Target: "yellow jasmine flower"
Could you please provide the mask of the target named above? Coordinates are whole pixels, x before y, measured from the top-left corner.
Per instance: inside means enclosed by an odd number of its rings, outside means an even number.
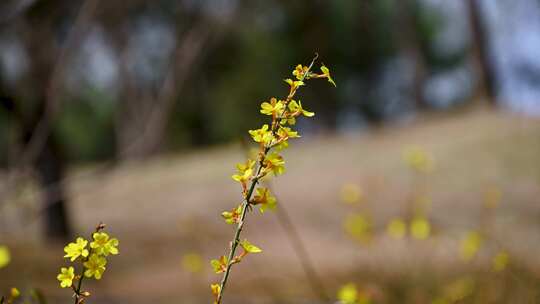
[[[12,289],[11,287],[10,293],[10,297],[11,299],[15,299],[17,298],[21,295],[19,290],[17,288],[13,287]],[[9,301],[8,302],[9,304]]]
[[[429,173],[433,171],[434,163],[433,157],[426,151],[420,147],[416,146],[411,146],[406,149],[403,154],[403,158],[406,163],[414,170],[420,173],[425,173],[425,174]]]
[[[270,194],[270,191],[266,188],[257,188],[256,190],[256,194],[253,199],[251,203],[255,205],[260,205],[260,210],[263,214],[267,209],[275,209],[276,205],[276,198]]]
[[[263,251],[258,247],[250,243],[248,240],[244,239],[244,240],[240,242],[240,244],[247,254],[248,253],[259,253]]]
[[[431,232],[431,226],[429,222],[426,218],[421,217],[417,217],[412,220],[412,221],[410,225],[410,232],[412,236],[413,237],[420,240],[424,240],[428,238]]]
[[[460,253],[462,259],[466,261],[470,261],[476,256],[482,245],[483,240],[481,234],[475,231],[470,231],[465,238],[461,240]]]
[[[218,274],[226,271],[228,262],[228,258],[226,256],[222,256],[218,259],[220,260],[214,259],[212,259],[210,263],[215,273]]]
[[[88,241],[80,237],[78,237],[75,243],[69,243],[68,245],[64,247],[64,252],[65,250],[66,254],[63,258],[69,258],[72,262],[76,260],[79,256],[86,257],[88,256],[89,252],[85,247],[87,246],[88,242]]]
[[[301,101],[299,101],[291,100],[291,101],[288,105],[289,110],[291,111],[293,116],[296,116],[301,114],[307,117],[312,117],[316,114],[314,112],[310,112],[306,110],[304,110],[301,104]]]
[[[187,253],[189,254],[185,254],[182,258],[182,264],[183,268],[192,273],[199,273],[202,271],[203,265],[202,259],[200,255],[195,253]]]
[[[116,255],[119,253],[117,246],[119,245],[119,241],[115,238],[110,239],[108,234],[103,232],[98,232],[93,234],[94,241],[90,243],[90,247],[93,249],[96,254],[101,255],[108,256],[109,254]]]
[[[11,257],[9,250],[6,246],[0,246],[0,268],[2,268],[6,266],[10,263]]]
[[[245,164],[238,163],[236,167],[237,167],[238,173],[234,175],[232,175],[232,179],[236,181],[240,182],[244,184],[248,181],[249,181],[253,173],[253,169],[255,162],[249,158]]]
[[[60,282],[60,286],[63,288],[67,288],[72,286],[75,276],[74,271],[74,267],[70,267],[68,268],[62,267],[60,271],[60,274],[58,274],[57,278]]]
[[[396,239],[400,239],[404,238],[407,232],[407,226],[405,222],[401,219],[397,218],[395,218],[388,224],[387,228],[387,232],[389,236]]]
[[[284,81],[291,86],[291,91],[297,90],[296,89],[299,87],[304,85],[306,84],[302,81],[298,80],[299,81],[294,81],[291,79],[285,79]]]
[[[344,228],[348,234],[362,243],[368,244],[372,239],[373,226],[371,220],[367,215],[359,214],[352,214],[348,216],[344,224]]]
[[[308,71],[308,67],[307,66],[303,66],[300,64],[296,66],[295,70],[293,70],[292,75],[296,77],[299,80],[301,80],[307,72]]]
[[[299,138],[300,136],[297,131],[293,131],[291,128],[287,127],[280,127],[277,132],[278,137],[281,139],[295,138]]]
[[[107,261],[106,260],[103,256],[99,256],[98,254],[92,254],[88,260],[88,261],[84,262],[83,264],[86,269],[84,273],[85,276],[89,278],[94,277],[98,280],[101,279],[102,276],[106,268]]]
[[[500,272],[506,269],[510,261],[510,258],[508,253],[504,251],[501,251],[494,257],[492,263],[493,263],[492,267],[495,272]]]
[[[274,138],[271,130],[269,130],[269,126],[265,123],[260,129],[250,130],[249,129],[249,133],[252,137],[254,141],[265,145],[270,145]]]
[[[241,216],[242,210],[242,206],[240,205],[238,206],[230,211],[231,212],[226,211],[222,212],[222,216],[227,224],[231,224],[238,223]]]
[[[356,287],[353,283],[349,283],[340,288],[338,292],[337,298],[341,304],[355,304],[357,300],[358,295],[358,291]]]
[[[357,184],[351,183],[347,183],[342,186],[342,187],[340,192],[341,200],[345,202],[345,203],[352,204],[363,201],[364,195],[364,194],[361,188]]]
[[[212,293],[216,299],[214,302],[214,304],[218,303],[217,302],[217,298],[219,295],[221,291],[221,286],[218,284],[212,284],[210,285]]]
[[[335,83],[330,74],[330,73],[329,69],[325,66],[324,65],[320,68],[323,73],[323,77],[326,77],[329,82],[331,83],[336,87],[337,87],[336,83]]]
[[[260,112],[263,114],[268,115],[272,115],[276,117],[282,114],[282,113],[285,108],[285,104],[280,100],[275,99],[277,98],[272,97],[269,102],[264,102],[261,104],[261,108]]]
[[[282,156],[281,156],[275,152],[272,153],[266,156],[265,161],[264,159],[265,170],[269,170],[273,172],[275,176],[276,175],[279,175],[284,173],[285,169],[284,165],[285,163]]]

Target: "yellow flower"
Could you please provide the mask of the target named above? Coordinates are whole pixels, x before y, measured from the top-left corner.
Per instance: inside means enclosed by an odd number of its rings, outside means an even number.
[[[506,269],[510,261],[510,258],[508,253],[504,251],[501,251],[494,257],[492,263],[492,267],[495,272],[500,272]]]
[[[192,273],[198,273],[202,271],[203,264],[202,259],[200,255],[195,253],[187,253],[189,254],[185,254],[182,258],[182,267],[186,270]]]
[[[389,236],[396,239],[400,239],[404,238],[407,232],[407,228],[406,224],[402,219],[396,218],[395,218],[388,224],[387,228],[387,232]]]
[[[260,205],[260,211],[264,213],[266,209],[275,209],[276,205],[276,198],[270,194],[270,191],[266,188],[257,188],[256,190],[256,194],[253,199],[251,203],[255,205]]]
[[[301,80],[307,72],[308,71],[308,67],[307,66],[303,66],[300,64],[296,66],[295,70],[293,70],[292,75],[296,77],[299,80]]]
[[[102,276],[106,268],[107,261],[106,260],[103,256],[100,256],[96,254],[92,254],[88,260],[88,261],[84,262],[83,264],[86,269],[84,273],[85,276],[89,278],[94,277],[98,280],[101,279]]]
[[[265,161],[264,159],[265,170],[269,170],[273,172],[275,176],[276,175],[279,175],[284,173],[285,169],[284,165],[285,163],[282,156],[281,156],[275,152],[272,153],[266,156]]]
[[[6,266],[10,263],[11,257],[9,250],[6,246],[0,246],[0,268],[2,268]]]
[[[265,145],[270,145],[274,138],[271,130],[269,130],[269,126],[265,123],[260,129],[250,130],[249,129],[249,133],[252,137],[254,141]]]
[[[291,128],[287,127],[280,127],[277,132],[278,137],[282,140],[284,139],[295,138],[299,138],[300,136],[297,131],[293,131]]]
[[[341,199],[346,203],[352,204],[354,203],[361,202],[364,196],[364,194],[361,188],[357,185],[353,183],[348,183],[343,185],[341,191],[340,196],[341,194]]]
[[[339,289],[337,297],[340,303],[345,304],[352,304],[356,303],[358,295],[358,292],[356,286],[352,283],[348,283]]]
[[[222,212],[222,216],[227,224],[231,224],[238,223],[240,219],[242,211],[242,206],[240,205],[236,207],[229,212],[227,211]]]
[[[222,256],[218,259],[220,260],[214,259],[212,259],[210,263],[215,273],[218,274],[226,271],[228,262],[228,258],[226,256]]]
[[[10,293],[10,297],[11,299],[15,299],[19,297],[21,295],[19,290],[17,288],[13,287],[12,289],[11,287]]]
[[[218,284],[212,284],[210,285],[213,296],[214,294],[215,299],[214,304],[217,304],[217,298],[219,295],[221,291],[221,286]]]
[[[329,82],[331,83],[336,87],[337,87],[336,83],[335,83],[330,74],[330,73],[329,69],[325,66],[324,65],[320,68],[323,73],[323,77],[326,77]]]
[[[475,231],[470,231],[465,238],[461,240],[460,253],[462,259],[466,261],[470,261],[476,256],[482,245],[483,240],[481,234]]]
[[[238,173],[234,175],[232,175],[232,179],[239,182],[243,183],[243,184],[250,180],[251,176],[252,178],[254,163],[255,165],[255,161],[248,159],[246,163],[244,164],[239,163],[236,167],[237,167]]]
[[[87,246],[88,242],[88,241],[80,237],[78,237],[75,243],[69,243],[66,247],[65,245],[64,250],[66,253],[65,258],[70,258],[72,262],[76,260],[79,256],[86,257],[88,256],[89,252],[85,247]]]
[[[96,254],[101,255],[108,256],[109,254],[116,255],[119,253],[117,246],[119,245],[119,241],[115,238],[110,239],[108,234],[103,232],[98,232],[93,234],[94,241],[90,243],[90,246]]]
[[[275,98],[274,97],[270,99],[270,102],[264,102],[261,104],[261,108],[260,112],[263,114],[268,115],[272,115],[276,117],[282,114],[282,113],[285,108],[285,104],[280,99],[279,101]]]
[[[240,242],[240,244],[246,253],[259,253],[263,251],[258,247],[250,243],[248,240],[244,239],[244,240]]]
[[[344,227],[347,233],[362,243],[366,243],[366,244],[370,242],[372,238],[372,231],[373,227],[371,219],[366,216],[362,214],[353,214],[349,215],[344,224]]]
[[[300,101],[291,100],[291,101],[288,105],[289,110],[291,111],[293,116],[296,116],[301,114],[307,117],[312,117],[316,114],[314,112],[310,112],[306,110],[304,110]]]
[[[60,282],[60,286],[63,288],[67,288],[72,286],[75,276],[74,271],[74,267],[70,267],[68,268],[62,267],[60,271],[60,274],[58,274],[57,278]]]
[[[414,170],[420,173],[425,173],[425,174],[429,173],[433,171],[434,163],[433,157],[426,151],[420,147],[416,146],[412,146],[407,148],[404,152],[403,156],[404,160],[407,164],[409,166]]]
[[[296,89],[299,87],[304,85],[306,84],[302,81],[298,80],[299,81],[294,81],[291,79],[285,79],[284,81],[291,86],[291,91],[297,90]]]
[[[410,224],[410,232],[412,236],[413,237],[420,240],[424,240],[428,238],[431,232],[431,226],[429,222],[426,218],[422,217],[415,217]]]

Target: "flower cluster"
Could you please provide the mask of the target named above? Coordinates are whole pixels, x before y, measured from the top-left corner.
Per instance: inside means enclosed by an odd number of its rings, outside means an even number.
[[[70,243],[64,247],[64,258],[69,259],[72,263],[78,261],[82,266],[81,274],[77,274],[74,266],[64,267],[61,268],[57,278],[62,288],[72,288],[74,292],[74,296],[77,300],[77,303],[83,303],[86,297],[91,294],[86,291],[81,293],[81,287],[84,277],[89,278],[101,279],[106,269],[108,255],[115,255],[119,254],[118,246],[119,242],[116,238],[112,238],[106,233],[102,231],[106,226],[100,223],[92,235],[90,242],[82,237],[77,237],[75,241]]]
[[[309,66],[298,65],[292,72],[294,79],[289,78],[284,80],[289,88],[287,96],[281,99],[274,96],[261,104],[260,113],[271,117],[271,122],[263,125],[257,129],[249,130],[249,134],[258,147],[258,152],[253,159],[249,159],[244,163],[236,164],[237,172],[231,178],[241,185],[243,201],[230,211],[225,211],[221,214],[227,224],[237,225],[235,236],[231,244],[231,248],[228,256],[224,255],[211,261],[211,265],[215,273],[223,273],[223,278],[220,284],[211,284],[211,290],[215,297],[215,303],[220,303],[231,266],[240,262],[248,253],[258,253],[263,250],[246,240],[240,241],[239,237],[247,211],[251,211],[254,206],[258,206],[261,213],[276,208],[277,201],[268,188],[259,185],[260,178],[280,175],[285,172],[285,161],[279,152],[289,147],[289,140],[300,137],[297,131],[292,129],[299,117],[312,117],[316,114],[305,109],[300,100],[295,99],[295,95],[300,87],[304,86],[306,80],[317,78],[326,79],[335,86],[334,82],[327,67],[322,65],[320,69],[321,73],[316,73],[311,70],[317,57],[316,56]],[[234,255],[239,244],[243,250],[241,254]]]

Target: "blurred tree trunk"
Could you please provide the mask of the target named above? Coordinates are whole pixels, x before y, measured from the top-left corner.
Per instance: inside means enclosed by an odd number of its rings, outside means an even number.
[[[60,52],[58,42],[58,27],[68,14],[66,10],[74,6],[73,2],[58,0],[34,2],[11,19],[9,26],[18,34],[25,46],[28,53],[28,72],[18,89],[8,89],[2,85],[2,104],[7,110],[18,133],[18,137],[22,147],[13,170],[14,175],[28,167],[34,172],[42,191],[42,207],[45,217],[44,222],[46,237],[51,240],[65,241],[71,236],[71,232],[63,187],[63,181],[65,169],[64,162],[61,152],[51,133],[53,121],[52,114],[57,107],[53,84],[54,72]]]
[[[488,37],[485,26],[482,20],[482,15],[481,6],[478,0],[467,0],[472,37],[471,36],[472,54],[471,54],[473,65],[478,76],[479,85],[476,93],[476,97],[486,97],[491,104],[495,100],[494,73],[489,57]]]
[[[417,4],[416,0],[397,0],[398,20],[398,36],[400,48],[404,53],[406,57],[412,64],[414,69],[413,82],[413,96],[418,109],[426,109],[428,105],[425,99],[424,100],[423,90],[426,77],[426,66],[421,46],[421,41],[416,26],[415,12]]]

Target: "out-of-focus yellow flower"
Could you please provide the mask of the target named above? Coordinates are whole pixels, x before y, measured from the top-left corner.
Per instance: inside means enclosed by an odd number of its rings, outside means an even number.
[[[89,252],[86,248],[88,241],[82,238],[83,237],[78,237],[75,243],[69,243],[66,247],[65,245],[64,250],[66,253],[65,258],[69,258],[72,262],[76,260],[79,256],[86,257],[88,256]]]
[[[67,288],[72,286],[73,282],[73,280],[75,277],[74,271],[74,267],[70,267],[68,268],[62,267],[60,271],[60,274],[58,274],[57,278],[60,282],[60,286],[63,288]]]
[[[397,218],[393,218],[390,222],[387,227],[387,232],[390,237],[397,239],[401,239],[405,237],[407,232],[407,226],[405,222],[401,219]]]
[[[361,242],[366,243],[370,242],[372,237],[372,225],[371,220],[362,214],[350,214],[347,218],[344,224],[344,227],[347,233],[353,237]]]
[[[449,304],[449,301],[445,298],[441,296],[436,298],[431,301],[431,304]]]
[[[434,162],[433,157],[420,147],[416,146],[412,146],[405,149],[403,156],[405,162],[409,166],[414,170],[418,172],[427,174],[432,172],[434,167]]]
[[[93,252],[99,255],[108,256],[109,254],[116,255],[119,253],[118,247],[119,241],[115,238],[110,238],[108,234],[104,232],[97,232],[92,235],[94,241],[90,243],[90,246],[93,250]]]
[[[484,204],[486,208],[494,208],[498,207],[502,197],[502,192],[499,188],[495,187],[490,187],[492,188],[487,189],[485,193],[484,194]]]
[[[212,259],[210,262],[213,269],[216,274],[221,273],[226,271],[228,262],[228,258],[226,256],[222,256],[218,259]]]
[[[183,255],[181,263],[183,268],[184,269],[189,272],[194,273],[199,273],[202,271],[203,265],[203,261],[200,255],[196,253],[188,253]]]
[[[285,166],[285,162],[282,156],[275,152],[273,152],[266,156],[266,157],[264,161],[265,166],[265,170],[269,170],[269,171],[273,172],[274,175],[279,175],[284,173],[285,169],[284,164]]]
[[[483,239],[479,232],[474,231],[470,231],[461,241],[460,250],[460,254],[462,259],[466,261],[472,260],[477,254],[481,247],[483,242]]]
[[[260,211],[263,213],[268,209],[272,210],[276,208],[276,197],[272,196],[269,190],[269,189],[261,187],[256,189],[256,193],[251,203],[255,205],[260,205]]]
[[[330,73],[329,69],[325,66],[324,65],[320,68],[323,73],[323,76],[327,78],[327,80],[331,83],[336,87],[337,87],[336,83],[335,83],[330,74]]]
[[[263,102],[261,105],[261,109],[260,111],[262,114],[269,115],[276,117],[280,116],[285,108],[285,104],[280,100],[275,99],[277,98],[272,97],[269,102]]]
[[[509,254],[505,251],[501,251],[494,257],[492,263],[492,267],[493,271],[498,272],[504,271],[506,269],[510,262],[510,258]]]
[[[304,75],[308,72],[308,68],[307,66],[303,66],[300,64],[298,65],[297,65],[295,69],[292,71],[292,75],[296,77],[299,80],[303,79]]]
[[[244,183],[245,183],[250,180],[251,176],[252,178],[254,163],[255,165],[255,161],[248,159],[246,163],[244,164],[239,163],[236,167],[237,167],[238,172],[236,173],[238,174],[232,175],[232,179],[239,182]]]
[[[289,110],[292,114],[294,116],[302,115],[308,117],[313,117],[315,114],[316,113],[308,111],[304,109],[303,108],[301,102],[302,101],[299,101],[291,100],[288,105]]]
[[[88,261],[84,262],[83,264],[86,269],[84,273],[85,276],[89,278],[94,277],[95,277],[96,280],[100,280],[103,274],[106,269],[107,260],[104,257],[97,254],[93,254],[89,257]]]
[[[413,238],[420,239],[418,240],[423,240],[427,239],[430,235],[431,231],[431,226],[429,222],[426,218],[422,217],[416,217],[411,221],[410,228],[410,232]]]
[[[17,288],[13,287],[12,289],[11,287],[10,293],[10,297],[11,299],[15,299],[19,297],[21,295],[19,290]]]
[[[271,144],[274,138],[274,137],[271,130],[269,130],[269,128],[268,124],[264,124],[260,129],[250,130],[248,131],[249,133],[252,137],[254,141],[263,144],[267,146]]]
[[[11,258],[10,252],[7,246],[0,246],[0,268],[6,267],[10,262]]]
[[[258,247],[249,242],[248,240],[244,239],[244,240],[240,242],[241,247],[248,253],[259,253],[263,251]]]
[[[453,282],[445,287],[445,294],[450,303],[454,303],[462,301],[473,293],[475,287],[475,283],[473,279],[469,277],[463,277]]]
[[[337,299],[339,300],[341,304],[355,304],[357,300],[358,295],[358,291],[356,287],[353,283],[348,283],[340,288],[337,295]]]
[[[355,203],[360,202],[363,200],[364,196],[362,189],[358,185],[351,183],[347,183],[342,186],[340,193],[341,198],[343,202],[351,204]]]
[[[229,212],[230,211],[226,211],[222,212],[222,216],[227,224],[234,224],[239,222],[241,216],[242,210],[242,205],[238,205],[238,206],[234,208]]]

